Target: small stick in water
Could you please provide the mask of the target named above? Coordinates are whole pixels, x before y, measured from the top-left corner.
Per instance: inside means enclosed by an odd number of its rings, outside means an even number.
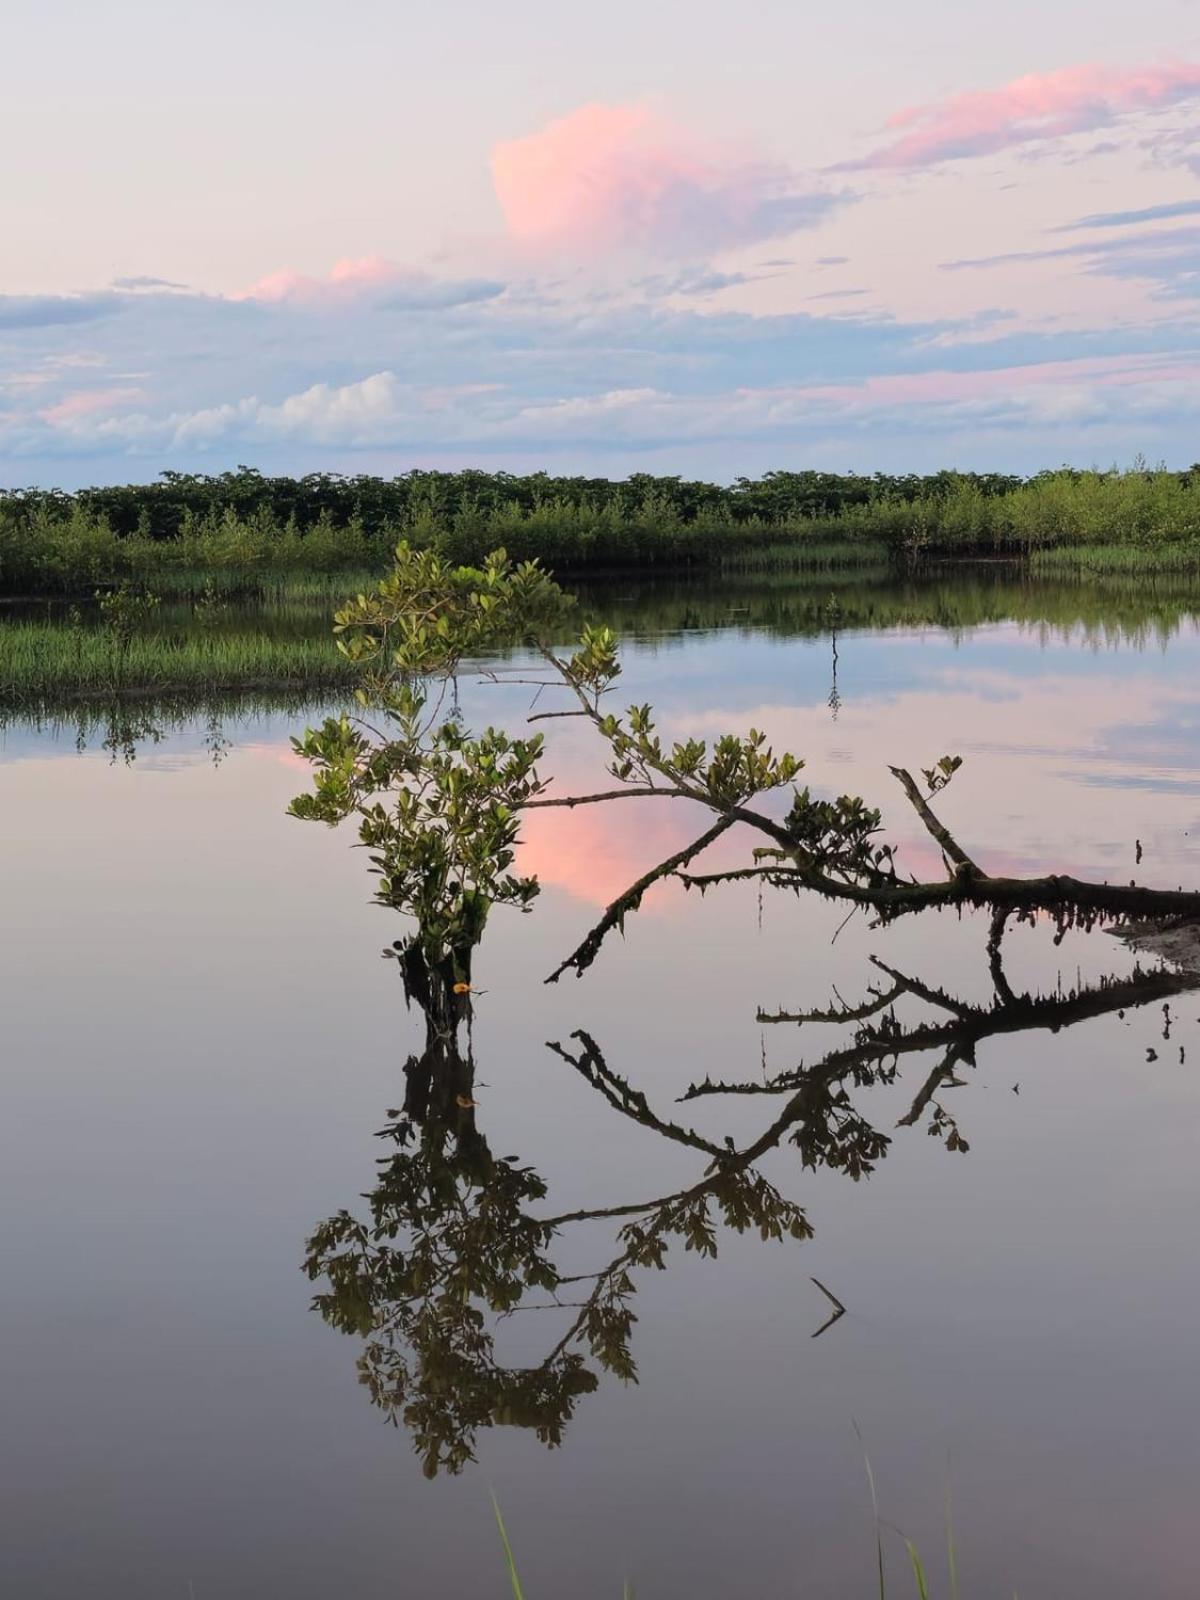
[[[846,1306],[820,1281],[814,1275],[811,1280],[826,1297],[835,1308],[832,1315],[810,1336],[815,1339],[826,1331],[846,1313]]]

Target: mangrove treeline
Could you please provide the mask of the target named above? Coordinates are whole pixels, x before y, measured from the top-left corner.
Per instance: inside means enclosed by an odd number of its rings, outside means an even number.
[[[219,587],[252,589],[274,576],[382,571],[399,539],[457,562],[478,563],[488,551],[502,545],[517,559],[536,558],[559,573],[630,569],[815,570],[981,556],[1039,557],[1091,569],[1132,564],[1187,569],[1200,562],[1200,466],[1180,473],[1136,467],[1126,471],[1054,471],[1026,479],[996,474],[872,475],[778,471],[725,486],[639,474],[618,482],[578,477],[414,471],[391,479],[316,474],[297,479],[266,476],[247,468],[215,476],[166,473],[153,484],[88,489],[74,494],[36,489],[0,492],[0,593],[80,592],[132,578],[166,592],[216,582]]]

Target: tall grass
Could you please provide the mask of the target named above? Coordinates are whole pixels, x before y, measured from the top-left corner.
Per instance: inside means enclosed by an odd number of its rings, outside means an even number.
[[[499,1503],[493,1494],[492,1501],[495,1518],[501,1542],[512,1593],[515,1600],[526,1600],[525,1592],[519,1576],[514,1554],[503,1519]],[[633,1590],[627,1579],[622,1586],[622,1600],[634,1600]]]
[[[526,1600],[526,1595],[499,1503],[493,1493],[492,1504],[513,1600]],[[884,1523],[881,1518],[873,1472],[868,1457],[866,1464],[875,1524],[876,1562],[879,1600],[887,1600],[888,1591],[883,1538]],[[914,1590],[917,1600],[930,1600],[933,1592],[928,1572],[915,1543],[901,1535],[914,1581]],[[947,1498],[946,1519],[948,1600],[960,1600],[956,1548]],[[622,1586],[622,1600],[634,1600],[632,1587],[627,1579]],[[747,1588],[744,1593],[757,1592]]]
[[[350,684],[354,669],[337,651],[327,630],[312,638],[274,638],[254,633],[233,635],[200,631],[187,634],[142,633],[125,640],[102,628],[25,621],[0,624],[0,705],[21,706],[133,693],[152,696],[211,695],[228,691],[312,691]]]

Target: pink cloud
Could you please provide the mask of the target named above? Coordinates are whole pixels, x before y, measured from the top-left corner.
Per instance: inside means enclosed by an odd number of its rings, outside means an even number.
[[[536,809],[523,814],[518,869],[597,908],[608,906],[646,871],[700,835],[709,820],[701,810],[669,801],[639,800],[624,804],[569,809]],[[742,865],[748,850],[747,838],[740,829],[703,854],[703,869]],[[643,911],[659,911],[672,901],[673,886],[660,881],[645,895]],[[587,792],[587,784],[580,784],[577,792]]]
[[[497,298],[504,290],[505,284],[485,279],[441,279],[405,268],[377,254],[359,258],[344,258],[335,262],[326,276],[314,276],[286,268],[265,275],[247,288],[230,295],[231,300],[318,308],[342,305],[366,297],[376,305],[394,310],[420,312],[443,310]]]
[[[1200,95],[1200,65],[1181,62],[1154,67],[1117,69],[1089,63],[1044,74],[1027,74],[996,90],[969,90],[935,102],[907,108],[890,117],[885,125],[896,137],[858,161],[843,164],[841,170],[922,168],[953,160],[986,155],[1037,140],[1067,136],[1105,126],[1132,112],[1165,108]]]
[[[232,295],[232,299],[277,302],[295,300],[317,300],[389,283],[403,277],[401,268],[377,254],[361,258],[345,258],[336,262],[324,278],[303,274],[287,267],[263,276],[247,288]]]
[[[815,225],[846,197],[804,187],[798,174],[711,144],[675,125],[645,105],[591,103],[548,123],[534,134],[497,143],[491,153],[491,174],[509,234],[518,243],[539,247],[688,253],[733,246]]]
[[[136,388],[110,388],[75,392],[37,413],[42,420],[52,425],[63,425],[95,414],[117,409],[125,405],[144,398],[144,392]]]

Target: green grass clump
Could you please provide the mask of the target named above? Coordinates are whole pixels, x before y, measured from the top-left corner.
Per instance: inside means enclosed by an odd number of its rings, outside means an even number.
[[[352,666],[339,654],[328,632],[313,638],[276,638],[254,633],[233,635],[203,631],[188,633],[138,633],[125,640],[106,628],[31,621],[0,623],[0,704],[17,707],[134,693],[151,696],[212,695],[230,691],[313,691],[349,686],[354,676]]]
[[[1077,545],[1066,545],[1038,551],[1031,560],[1031,570],[1038,575],[1055,576],[1076,575],[1080,576],[1141,575],[1184,573],[1200,574],[1200,540],[1192,543],[1164,541],[1160,543]]]

